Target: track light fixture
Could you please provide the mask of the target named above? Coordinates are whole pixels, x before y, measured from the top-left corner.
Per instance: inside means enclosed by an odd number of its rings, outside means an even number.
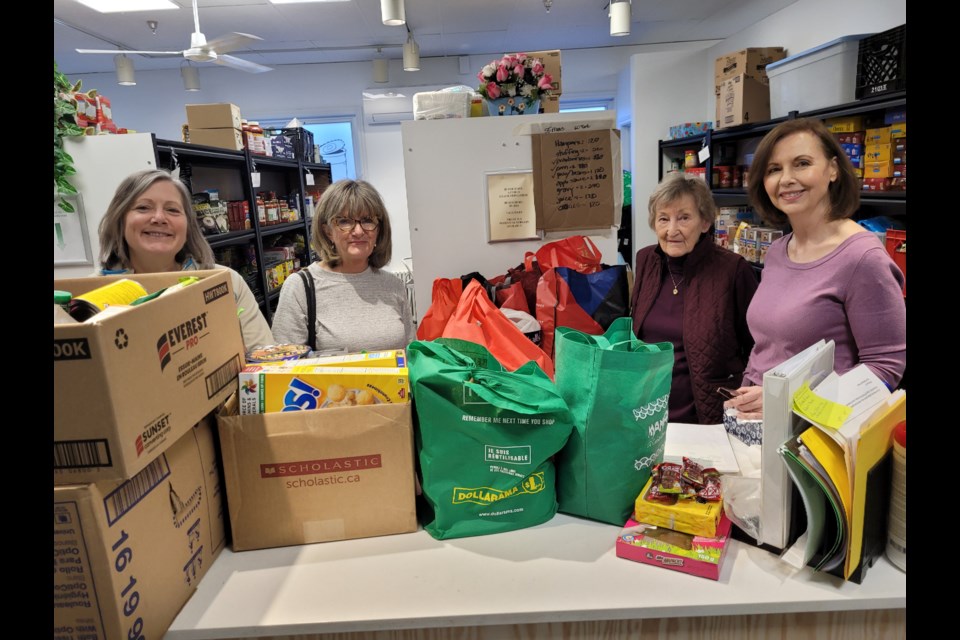
[[[377,83],[385,83],[389,81],[388,59],[382,57],[382,48],[378,47],[377,52],[378,57],[373,59],[373,80]]]
[[[631,11],[631,5],[630,0],[611,0],[609,5],[610,31],[610,36],[625,36],[630,35]]]
[[[382,21],[384,25],[395,26],[406,24],[404,0],[381,0],[381,7]]]
[[[134,65],[132,60],[124,54],[119,54],[114,57],[118,85],[129,86],[136,85]]]
[[[420,51],[419,46],[415,40],[413,34],[408,29],[408,37],[406,42],[403,46],[403,67],[405,71],[418,71],[420,68]]]
[[[199,69],[193,66],[188,62],[181,65],[181,73],[184,89],[192,92],[201,90],[199,75]]]

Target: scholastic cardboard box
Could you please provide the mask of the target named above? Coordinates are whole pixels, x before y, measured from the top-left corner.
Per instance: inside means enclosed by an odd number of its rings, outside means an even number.
[[[188,272],[201,280],[178,291],[134,307],[104,311],[84,323],[54,325],[54,484],[68,484],[131,478],[233,393],[244,351],[230,275],[225,269]],[[77,295],[124,276],[54,280],[54,288]],[[183,272],[129,275],[151,293],[177,283]]]
[[[205,104],[189,104],[185,105],[187,120],[190,129],[217,129],[228,128],[241,129],[241,116],[239,107],[230,103],[207,103]]]
[[[142,471],[129,481],[54,486],[54,578],[53,583],[54,637],[110,639],[117,638],[161,638],[226,543],[224,506],[215,451],[213,415],[196,425]]]
[[[413,434],[410,403],[383,404],[239,416],[237,397],[232,397],[217,415],[234,551],[274,547],[411,532],[416,530]]]

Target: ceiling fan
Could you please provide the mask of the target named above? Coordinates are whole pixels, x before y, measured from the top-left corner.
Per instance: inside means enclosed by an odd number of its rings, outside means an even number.
[[[198,13],[197,0],[192,1],[195,29],[191,36],[191,48],[181,51],[104,50],[76,49],[77,53],[110,54],[125,53],[161,56],[182,56],[186,59],[195,62],[212,62],[224,66],[253,73],[271,72],[272,68],[225,54],[245,47],[253,42],[263,40],[257,36],[236,32],[207,41],[205,35],[200,31]]]

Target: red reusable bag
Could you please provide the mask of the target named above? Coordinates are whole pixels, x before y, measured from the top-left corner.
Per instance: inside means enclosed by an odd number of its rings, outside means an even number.
[[[545,271],[539,281],[537,291],[536,318],[541,326],[541,340],[540,347],[547,355],[554,357],[554,335],[557,327],[568,327],[588,334],[597,335],[604,334],[604,329],[577,302],[567,282],[557,274],[554,268]]]
[[[504,285],[497,288],[496,293],[496,306],[502,309],[504,308],[531,313],[523,287],[521,282],[515,282],[509,285]]]
[[[560,267],[568,267],[582,273],[594,273],[602,270],[601,263],[601,251],[588,236],[576,235],[545,244],[536,253],[536,258],[540,268],[544,272],[551,268]]]
[[[436,278],[433,284],[431,299],[431,304],[418,326],[417,331],[417,339],[426,341],[433,340],[441,336],[448,321],[454,312],[462,293],[462,282],[460,278]]]
[[[531,360],[537,363],[552,380],[554,376],[554,367],[552,359],[538,347],[509,319],[495,306],[480,283],[472,280],[461,296],[456,309],[446,324],[442,334],[443,338],[455,338],[483,345],[508,371],[515,371]]]

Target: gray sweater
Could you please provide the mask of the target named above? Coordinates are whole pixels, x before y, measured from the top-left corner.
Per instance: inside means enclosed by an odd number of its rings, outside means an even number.
[[[349,353],[378,350],[405,348],[416,337],[405,285],[398,277],[386,271],[369,268],[358,274],[346,274],[327,271],[316,262],[307,267],[315,282],[317,309],[316,335],[318,351],[343,351]],[[282,286],[277,308],[273,317],[272,332],[277,343],[305,344],[308,338],[306,296],[303,279],[296,275],[287,278]]]

